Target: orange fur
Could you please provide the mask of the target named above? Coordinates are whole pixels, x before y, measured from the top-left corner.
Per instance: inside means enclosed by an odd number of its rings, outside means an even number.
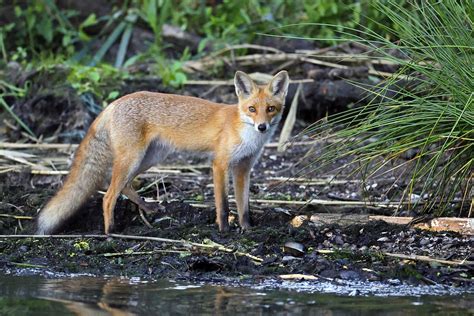
[[[117,198],[122,193],[128,195],[142,207],[144,203],[137,202],[137,195],[130,190],[130,183],[134,177],[160,161],[171,150],[187,150],[209,152],[213,154],[213,170],[217,223],[221,231],[228,230],[228,169],[233,171],[240,226],[245,229],[250,226],[248,211],[249,174],[264,145],[269,139],[281,116],[289,81],[288,74],[284,71],[276,75],[267,86],[257,86],[246,73],[236,72],[235,82],[239,103],[235,105],[219,104],[193,97],[147,92],[139,92],[124,96],[110,104],[93,123],[77,152],[69,175],[62,188],[41,211],[38,218],[38,234],[48,234],[56,230],[63,221],[72,215],[103,181],[108,179],[107,175],[111,171],[110,184],[103,201],[104,230],[107,234],[113,226],[114,220],[113,212]]]

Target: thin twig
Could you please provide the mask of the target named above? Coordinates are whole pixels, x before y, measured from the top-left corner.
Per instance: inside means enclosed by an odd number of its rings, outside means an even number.
[[[361,183],[364,181],[360,180],[350,180],[328,179],[306,178],[300,177],[302,178],[294,177],[268,177],[267,180],[271,182],[273,181],[278,182],[291,182],[300,184],[311,185],[336,185],[354,183]]]
[[[138,206],[139,215],[144,224],[149,228],[152,229],[153,227],[146,218],[144,214],[144,212],[138,205],[137,208]]]
[[[20,234],[16,235],[0,235],[0,238],[34,238],[38,239],[53,238],[72,238],[70,239],[79,238],[101,238],[105,239],[110,237],[108,235],[100,234],[81,234],[61,235],[39,235],[23,234]]]
[[[34,218],[30,216],[10,215],[12,214],[0,214],[0,217],[5,217],[17,219],[22,220],[31,220]]]
[[[38,149],[74,149],[78,147],[78,144],[62,144],[58,143],[42,144],[30,144],[24,143],[26,144],[18,143],[0,142],[0,148],[6,148],[27,149],[33,148]]]
[[[105,253],[101,254],[102,256],[107,257],[130,256],[139,255],[150,255],[158,253],[177,253],[181,254],[186,253],[190,253],[189,251],[177,250],[171,250],[161,249],[159,250],[148,251],[132,252],[123,252],[109,253]]]

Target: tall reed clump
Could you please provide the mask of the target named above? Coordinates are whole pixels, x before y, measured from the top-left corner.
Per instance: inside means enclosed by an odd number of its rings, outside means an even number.
[[[393,21],[394,28],[386,28],[387,33],[400,40],[393,42],[367,29],[344,31],[345,35],[351,34],[353,40],[372,48],[380,58],[388,59],[400,65],[397,75],[391,78],[377,89],[369,91],[372,97],[366,106],[351,109],[312,126],[306,132],[316,137],[322,133],[341,140],[327,145],[321,156],[314,158],[312,166],[323,166],[337,159],[350,157],[351,164],[367,179],[379,172],[390,172],[397,169],[406,185],[397,198],[417,204],[425,211],[437,215],[448,214],[455,210],[469,210],[469,217],[473,212],[474,112],[474,46],[473,9],[469,8],[468,1],[445,0],[436,2],[426,1],[413,1],[411,5],[403,7],[394,2],[378,2],[377,7]],[[409,88],[405,88],[393,95],[389,89],[402,80],[410,80]]]

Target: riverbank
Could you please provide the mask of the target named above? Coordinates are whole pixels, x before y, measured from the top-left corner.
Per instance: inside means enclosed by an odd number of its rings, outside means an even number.
[[[67,274],[84,273],[100,276],[107,275],[156,279],[207,280],[215,281],[233,279],[254,281],[270,279],[315,282],[379,282],[396,285],[438,285],[470,289],[473,285],[473,253],[474,237],[453,232],[436,232],[418,229],[408,225],[396,225],[369,219],[369,215],[389,215],[395,210],[387,203],[383,194],[391,183],[381,178],[366,184],[369,188],[366,199],[361,198],[360,183],[348,173],[336,176],[327,170],[310,172],[303,176],[296,173],[305,162],[303,158],[307,152],[320,150],[320,143],[305,140],[279,153],[273,143],[267,146],[252,175],[251,201],[253,229],[242,234],[234,221],[230,232],[221,234],[214,223],[213,197],[208,157],[197,157],[186,154],[173,154],[157,169],[153,169],[139,177],[137,187],[144,188],[140,194],[155,205],[156,211],[151,214],[140,213],[132,203],[121,198],[116,208],[116,235],[109,237],[102,235],[101,193],[96,194],[60,233],[74,236],[38,238],[34,237],[0,237],[0,270],[4,272],[27,268]],[[32,234],[34,227],[33,219],[37,211],[60,186],[62,175],[54,172],[33,172],[34,167],[23,167],[1,174],[2,213],[0,229],[3,235]],[[68,158],[73,149],[59,146],[58,149],[29,148],[30,153],[43,161],[52,161],[58,171],[66,168]],[[397,213],[410,216],[415,211],[403,204]],[[287,181],[282,179],[299,176],[299,180]],[[40,163],[33,158],[28,158],[34,164]],[[336,219],[325,221],[331,215]]]

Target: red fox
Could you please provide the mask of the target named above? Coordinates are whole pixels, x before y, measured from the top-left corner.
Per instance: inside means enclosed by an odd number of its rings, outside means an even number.
[[[37,234],[52,234],[67,219],[104,183],[110,183],[103,200],[104,233],[109,234],[114,224],[114,208],[118,197],[122,193],[141,208],[147,211],[147,205],[131,187],[131,182],[135,176],[160,162],[172,150],[185,150],[209,152],[213,157],[212,166],[215,198],[216,220],[220,231],[228,231],[228,170],[232,170],[234,188],[240,227],[245,230],[250,227],[249,208],[249,185],[250,171],[260,154],[265,143],[269,141],[281,118],[289,83],[289,77],[287,71],[282,71],[275,75],[267,85],[259,86],[245,72],[237,71],[234,80],[238,103],[234,105],[220,104],[194,97],[148,92],[137,92],[119,98],[106,107],[92,124],[87,134],[76,151],[70,172],[62,187],[40,212],[37,221]]]

